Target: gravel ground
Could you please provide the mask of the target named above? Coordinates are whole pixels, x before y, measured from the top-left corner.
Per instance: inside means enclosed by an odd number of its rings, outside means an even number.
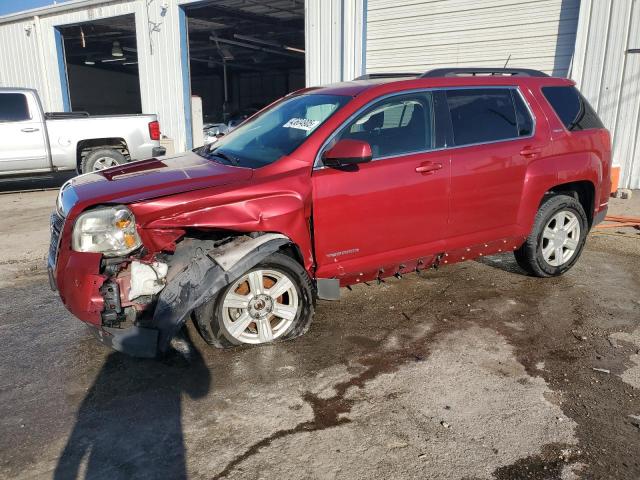
[[[640,233],[627,228],[593,232],[580,262],[564,277],[544,280],[523,276],[509,254],[460,264],[374,286],[344,290],[341,302],[319,302],[315,321],[306,337],[265,347],[220,351],[209,348],[189,329],[198,353],[190,365],[176,357],[161,362],[135,359],[105,349],[68,313],[48,286],[44,264],[48,241],[48,216],[57,193],[50,191],[0,195],[0,214],[4,222],[0,239],[0,460],[0,478],[97,478],[364,479],[379,478],[452,479],[640,479],[640,416],[640,373]],[[612,199],[610,213],[640,216],[640,191],[630,201]]]

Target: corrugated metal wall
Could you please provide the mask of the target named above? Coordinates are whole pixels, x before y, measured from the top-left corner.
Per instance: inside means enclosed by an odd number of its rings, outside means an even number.
[[[554,75],[566,76],[573,51],[579,12],[579,0],[544,0],[530,1],[508,0],[368,0],[367,21],[366,69],[368,73],[391,71],[419,72],[441,66],[503,66],[510,54],[509,66],[539,69]]]
[[[620,188],[640,188],[640,53],[629,53],[628,49],[640,49],[640,0],[583,0],[582,4],[572,72],[572,76],[580,89],[594,107],[613,136],[613,164],[620,166]]]
[[[364,0],[306,0],[305,5],[306,81],[307,86],[323,85],[346,80],[351,80],[363,73],[363,20],[365,11]]]
[[[39,46],[41,33],[36,27],[33,20],[21,21],[0,26],[0,86],[18,86],[26,88],[32,88],[40,91],[42,96],[46,96],[47,86],[42,69]]]

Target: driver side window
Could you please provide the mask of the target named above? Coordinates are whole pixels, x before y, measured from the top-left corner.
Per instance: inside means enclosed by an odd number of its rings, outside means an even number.
[[[431,92],[424,92],[415,94],[399,95],[382,101],[370,107],[347,126],[339,136],[339,139],[351,139],[365,141],[371,146],[373,159],[399,155],[428,150],[434,148],[433,104]]]

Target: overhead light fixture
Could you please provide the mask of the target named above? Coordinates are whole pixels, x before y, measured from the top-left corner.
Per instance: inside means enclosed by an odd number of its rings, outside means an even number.
[[[276,47],[283,48],[283,49],[299,53],[305,53],[305,50],[298,48],[280,44],[276,42],[272,41],[265,40],[250,36],[246,35],[238,34],[234,34],[234,37],[238,39],[260,44]]]
[[[234,56],[233,55],[228,47],[221,47],[220,50],[222,56],[224,60],[234,60]]]
[[[251,49],[288,57],[299,58],[297,55],[283,51],[284,50],[277,50],[272,48],[268,48],[244,42],[239,41],[220,38],[212,35],[209,39],[217,44],[221,43],[239,46]]]
[[[92,59],[88,57],[84,60],[84,64],[87,65],[95,65],[95,61]]]
[[[121,65],[136,65],[139,63],[136,61],[133,61],[129,62],[125,62]]]
[[[125,61],[126,59],[126,57],[120,57],[122,58],[106,59],[101,60],[102,63],[118,62]]]
[[[305,54],[305,50],[303,49],[288,46],[284,46],[285,49],[291,51]]]
[[[252,42],[271,46],[279,47],[282,46],[278,43],[261,39],[256,38],[251,36],[239,34],[234,34],[234,37],[241,40],[244,40]]]
[[[119,41],[114,41],[112,47],[111,55],[114,57],[123,57],[124,54]]]

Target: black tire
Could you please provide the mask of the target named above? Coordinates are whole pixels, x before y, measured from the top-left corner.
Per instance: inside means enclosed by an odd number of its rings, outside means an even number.
[[[523,245],[514,252],[515,259],[520,267],[530,274],[539,277],[548,277],[559,276],[571,268],[579,258],[585,243],[589,228],[587,216],[582,206],[575,198],[565,195],[555,195],[547,198],[540,207],[536,215],[531,233]],[[554,266],[547,262],[542,254],[543,234],[545,227],[552,217],[563,210],[574,213],[580,223],[580,236],[577,247],[573,255],[564,263],[558,266]]]
[[[309,328],[314,314],[315,300],[312,282],[303,267],[296,261],[290,257],[281,253],[273,253],[246,273],[261,269],[275,270],[284,273],[293,283],[298,295],[299,300],[298,311],[292,323],[286,331],[274,341],[283,341],[303,335]],[[226,328],[222,319],[222,305],[225,297],[234,284],[232,283],[223,289],[210,301],[194,310],[193,315],[194,322],[201,336],[207,343],[218,348],[230,348],[242,345],[252,345],[238,340],[231,335]]]
[[[84,158],[81,165],[81,173],[86,173],[96,171],[96,164],[100,159],[105,158],[111,159],[118,164],[123,164],[127,162],[126,158],[121,153],[114,149],[106,148],[102,148],[89,152]]]

